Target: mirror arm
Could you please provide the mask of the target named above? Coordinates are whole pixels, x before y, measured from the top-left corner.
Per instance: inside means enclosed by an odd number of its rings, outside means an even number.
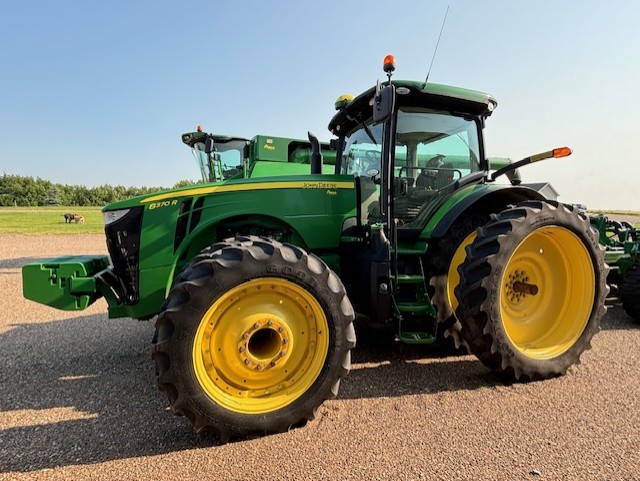
[[[551,157],[556,158],[564,157],[569,155],[573,152],[567,147],[553,149],[553,150],[530,156],[508,165],[494,172],[491,176],[492,181],[498,177],[506,173],[514,170],[520,167],[546,159]]]

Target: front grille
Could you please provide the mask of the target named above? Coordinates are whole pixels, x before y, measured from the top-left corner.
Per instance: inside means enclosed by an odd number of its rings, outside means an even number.
[[[184,239],[186,235],[188,223],[192,200],[188,199],[181,203],[179,210],[174,240],[174,252],[176,251]]]
[[[143,207],[134,207],[122,218],[106,226],[105,231],[108,249],[113,266],[113,270],[119,281],[125,295],[125,302],[132,305],[139,300],[139,257],[140,235]]]
[[[205,197],[201,197],[197,199],[194,205],[189,232],[192,232],[199,223],[202,215]]]

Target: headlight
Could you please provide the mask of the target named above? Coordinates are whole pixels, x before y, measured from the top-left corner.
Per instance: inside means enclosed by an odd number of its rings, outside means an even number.
[[[106,226],[112,223],[117,221],[123,217],[130,212],[130,209],[123,209],[121,210],[109,211],[103,212],[103,218],[105,227]]]

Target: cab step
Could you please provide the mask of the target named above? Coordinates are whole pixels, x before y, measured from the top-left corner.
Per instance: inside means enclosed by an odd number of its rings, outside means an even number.
[[[425,279],[423,275],[415,275],[399,274],[391,277],[399,284],[425,284]]]
[[[436,316],[436,312],[431,303],[413,302],[400,302],[396,303],[397,310],[401,313],[410,313],[414,315],[425,314],[429,314],[434,317]]]
[[[436,336],[431,333],[427,332],[413,331],[404,331],[399,334],[398,339],[401,342],[408,344],[431,344],[435,342]]]

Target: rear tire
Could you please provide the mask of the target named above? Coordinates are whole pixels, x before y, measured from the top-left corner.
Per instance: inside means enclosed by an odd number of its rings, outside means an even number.
[[[467,249],[467,258],[460,268],[461,281],[456,293],[460,301],[458,316],[465,319],[461,331],[473,353],[488,367],[508,381],[522,381],[542,379],[564,374],[569,367],[579,362],[580,355],[589,348],[592,337],[599,329],[599,322],[605,311],[604,300],[608,291],[606,284],[607,267],[604,263],[604,250],[598,243],[597,233],[590,228],[589,221],[570,207],[551,201],[527,201],[500,213],[478,231],[477,239]]]
[[[628,315],[637,322],[640,322],[640,269],[637,265],[627,272],[620,285],[619,294],[622,305]]]
[[[249,236],[229,239],[203,250],[178,277],[156,322],[157,341],[153,356],[156,365],[158,387],[168,395],[172,413],[190,418],[196,432],[214,429],[224,442],[233,437],[282,432],[311,420],[324,400],[337,396],[340,381],[350,370],[350,349],[355,346],[354,312],[339,278],[317,257],[297,247],[265,238]]]
[[[455,314],[459,303],[455,296],[454,291],[460,280],[458,269],[466,257],[465,247],[472,243],[476,236],[476,229],[488,221],[488,214],[468,213],[455,223],[438,242],[430,258],[432,265],[430,269],[431,275],[429,282],[433,289],[432,302],[437,312],[437,330],[439,342],[448,349],[457,353],[464,354],[470,352],[468,344],[461,336],[461,323]]]

